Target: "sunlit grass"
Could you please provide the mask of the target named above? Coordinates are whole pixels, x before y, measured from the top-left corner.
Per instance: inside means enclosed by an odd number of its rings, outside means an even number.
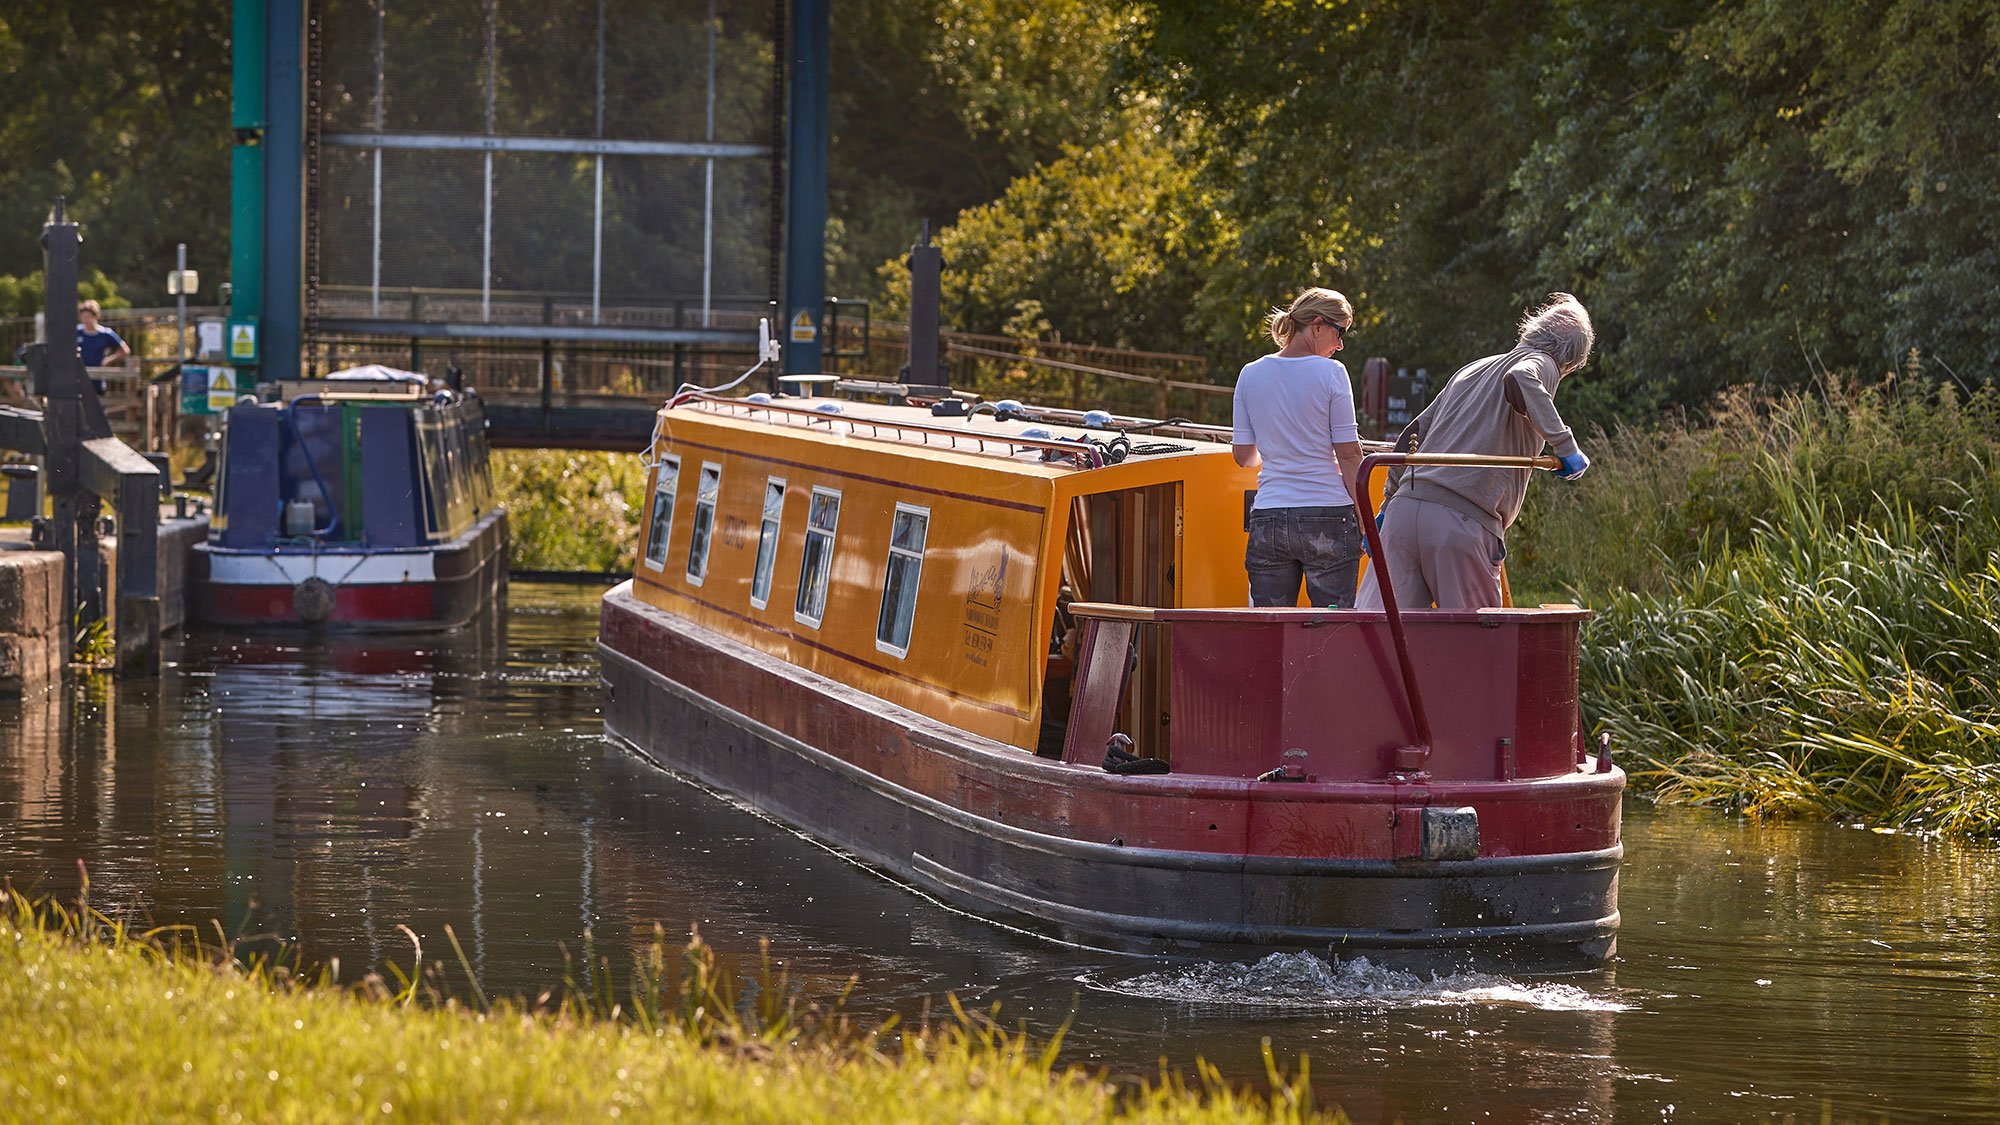
[[[466,973],[469,1003],[447,998],[445,964],[341,986],[332,970],[305,975],[261,962],[245,968],[227,954],[228,944],[179,927],[135,936],[93,912],[62,910],[13,895],[0,913],[0,1066],[9,1106],[39,1121],[193,1119],[262,1121],[627,1119],[714,1122],[1291,1122],[1314,1120],[1303,1063],[1297,1076],[1281,1074],[1266,1045],[1271,1095],[1237,1090],[1204,1064],[1191,1080],[1170,1074],[1139,1084],[1055,1064],[1060,1037],[1040,1045],[983,1014],[960,1010],[928,1027],[858,1027],[837,1012],[803,1005],[782,974],[766,969],[745,1001],[699,939],[672,951],[660,933],[638,958],[628,995],[568,983],[533,1003],[485,999]]]

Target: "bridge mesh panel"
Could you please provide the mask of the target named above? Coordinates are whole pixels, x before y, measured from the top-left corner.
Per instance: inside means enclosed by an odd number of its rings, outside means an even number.
[[[317,0],[318,151],[311,298],[318,320],[663,326],[699,324],[707,231],[709,291],[719,324],[739,325],[774,296],[775,126],[781,102],[774,78],[784,0]],[[486,151],[447,147],[515,138],[707,143],[709,13],[715,25],[714,143],[759,146],[763,155],[723,157],[500,151],[493,153],[489,212]],[[440,135],[436,148],[375,150],[354,134]],[[705,180],[713,166],[713,222],[704,222]],[[601,255],[594,248],[602,160]],[[331,335],[315,322],[307,332],[322,345]]]

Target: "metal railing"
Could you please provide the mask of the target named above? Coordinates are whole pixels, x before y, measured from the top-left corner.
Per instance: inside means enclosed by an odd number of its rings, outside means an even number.
[[[1561,468],[1560,460],[1552,456],[1499,456],[1463,454],[1385,452],[1364,456],[1359,471],[1360,494],[1355,503],[1371,558],[1378,561],[1385,559],[1380,528],[1376,522],[1369,482],[1375,470],[1389,466],[1447,466],[1520,469],[1552,471]],[[1433,738],[1409,651],[1407,637],[1387,565],[1372,568],[1383,602],[1397,656],[1400,673],[1413,720],[1416,739],[1410,756],[1419,761],[1429,753]]]
[[[1137,642],[1140,630],[1168,630],[1177,624],[1197,626],[1214,625],[1318,626],[1335,622],[1359,611],[1310,608],[1171,608],[1080,602],[1069,605],[1069,613],[1083,625],[1066,755],[1091,754],[1111,737],[1135,669],[1151,658]],[[1428,758],[1434,739],[1410,652],[1406,624],[1387,567],[1372,567],[1384,603],[1383,614],[1396,656],[1396,677],[1408,705],[1410,743],[1395,753],[1395,768],[1416,775]],[[1391,466],[1448,466],[1552,471],[1562,467],[1558,458],[1381,452],[1370,452],[1362,459],[1356,506],[1371,560],[1385,558],[1369,483],[1375,470]],[[1496,610],[1427,612],[1426,622],[1489,624]],[[1573,606],[1535,611],[1504,611],[1533,616],[1583,614]],[[1162,673],[1172,676],[1170,656]],[[1373,620],[1372,614],[1347,620]]]
[[[951,448],[969,448],[981,452],[1000,452],[1009,457],[1025,449],[1060,458],[1083,468],[1100,468],[1106,463],[1103,450],[1089,441],[980,432],[961,427],[894,421],[825,411],[818,408],[758,402],[697,391],[681,394],[668,405],[690,404],[719,413],[738,413],[747,417],[759,415],[788,424],[844,430],[850,436],[889,441],[906,441],[911,434],[923,445],[939,444]]]

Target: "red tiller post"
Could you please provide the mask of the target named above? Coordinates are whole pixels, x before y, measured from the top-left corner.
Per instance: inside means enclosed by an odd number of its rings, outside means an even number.
[[[1442,465],[1553,470],[1562,467],[1558,458],[1547,456],[1531,457],[1455,454],[1391,453],[1372,453],[1363,458],[1358,475],[1359,493],[1354,499],[1371,558],[1371,566],[1380,591],[1414,725],[1417,749],[1427,756],[1433,739],[1410,656],[1401,614],[1393,589],[1375,516],[1369,482],[1375,469],[1390,465]]]

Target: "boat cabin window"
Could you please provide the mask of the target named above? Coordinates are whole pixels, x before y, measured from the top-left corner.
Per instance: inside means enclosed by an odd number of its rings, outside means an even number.
[[[751,603],[754,608],[763,609],[767,606],[772,583],[776,553],[778,546],[787,483],[782,478],[769,477],[763,503],[761,528],[751,590]]]
[[[906,656],[912,631],[929,517],[929,509],[898,503],[894,514],[877,628],[877,647],[900,658]]]
[[[648,526],[648,537],[645,561],[654,570],[662,570],[667,555],[680,462],[678,457],[664,457],[659,462]]]
[[[824,615],[841,495],[835,490],[816,487],[812,493],[795,606],[796,619],[815,628],[819,627]]]
[[[719,490],[721,465],[705,461],[700,472],[686,575],[691,584],[700,586],[705,578],[712,539],[712,534]]]

